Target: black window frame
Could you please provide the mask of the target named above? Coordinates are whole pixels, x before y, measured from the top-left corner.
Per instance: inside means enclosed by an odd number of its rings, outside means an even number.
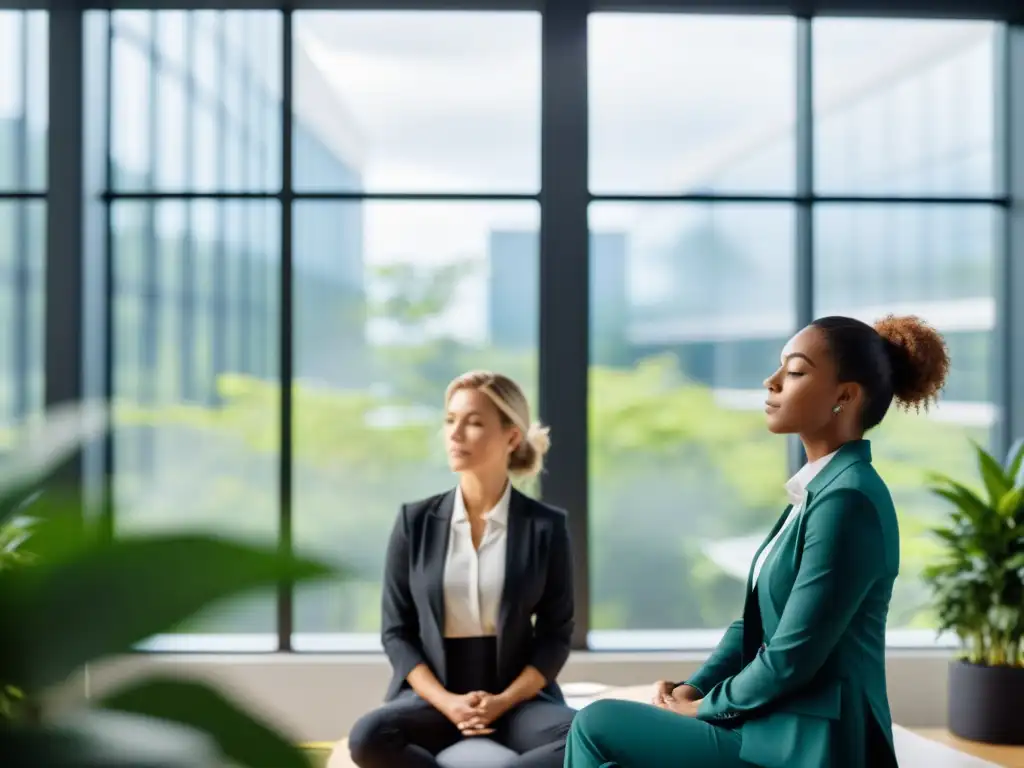
[[[600,0],[550,0],[546,4],[500,0],[395,0],[385,4],[356,0],[302,0],[285,5],[271,0],[163,0],[112,2],[27,0],[15,8],[49,10],[49,94],[48,173],[44,190],[0,193],[0,199],[46,199],[45,402],[47,407],[112,394],[110,206],[127,195],[112,191],[109,184],[108,126],[84,107],[110,97],[110,82],[86,77],[110,52],[84,32],[106,10],[280,10],[282,14],[282,189],[261,197],[281,203],[280,360],[280,547],[288,552],[292,546],[292,261],[293,202],[303,198],[292,186],[292,13],[298,10],[410,9],[494,11],[528,9],[542,12],[542,58],[541,191],[534,197],[540,206],[539,412],[558,437],[542,487],[544,498],[569,510],[575,560],[577,623],[574,648],[586,650],[589,624],[588,425],[589,300],[588,205],[599,200],[755,201],[758,196],[702,195],[659,196],[591,194],[588,184],[588,108],[587,25],[590,12],[609,11],[722,14],[782,14],[797,18],[797,183],[792,195],[764,198],[793,204],[797,210],[795,311],[799,325],[813,318],[813,214],[816,205],[835,203],[937,203],[996,206],[1000,210],[998,231],[996,367],[997,448],[1007,450],[1013,437],[1024,435],[1024,197],[1024,6],[1017,0]],[[1002,22],[998,46],[997,194],[989,197],[924,198],[817,195],[812,188],[813,168],[813,19],[818,16],[987,19]],[[65,479],[85,487],[112,535],[116,514],[110,500],[114,453],[111,437],[67,465]],[[278,647],[291,651],[294,594],[290,585],[282,584],[278,595]],[[391,199],[474,199],[475,195],[387,195]],[[207,199],[253,198],[250,193],[196,194]],[[792,441],[790,464],[801,463],[799,447]],[[161,192],[130,194],[136,199],[159,199]],[[337,195],[371,200],[380,194]],[[523,198],[490,194],[485,199]]]

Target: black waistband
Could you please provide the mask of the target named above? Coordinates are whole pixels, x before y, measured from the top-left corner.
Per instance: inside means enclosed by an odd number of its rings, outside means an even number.
[[[497,693],[497,640],[494,635],[482,637],[445,638],[446,668],[446,688],[455,693],[463,693],[480,690]]]

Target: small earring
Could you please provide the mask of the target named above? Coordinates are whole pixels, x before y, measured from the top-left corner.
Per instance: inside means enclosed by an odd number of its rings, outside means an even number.
[[[842,406],[840,404],[836,404],[831,411],[835,414],[839,414],[842,410]]]

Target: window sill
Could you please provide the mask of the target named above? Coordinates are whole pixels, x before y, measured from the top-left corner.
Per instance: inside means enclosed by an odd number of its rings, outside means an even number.
[[[589,649],[577,652],[597,656],[605,654],[667,655],[674,656],[692,654],[702,658],[715,648],[723,635],[724,630],[598,630],[589,632]],[[277,636],[272,633],[252,633],[248,634],[171,634],[157,636],[138,647],[138,652],[164,654],[273,654],[277,652]],[[352,655],[359,657],[382,652],[379,635],[367,633],[297,633],[292,637],[295,653],[304,656],[309,654]],[[937,637],[933,630],[894,630],[887,633],[887,648],[892,651],[916,650],[952,652],[957,646],[955,636]]]

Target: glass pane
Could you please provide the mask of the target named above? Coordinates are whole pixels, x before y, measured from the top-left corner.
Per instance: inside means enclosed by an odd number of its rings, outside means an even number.
[[[597,13],[589,17],[590,140],[590,187],[596,193],[629,193],[790,192],[794,186],[795,108],[795,21],[787,18],[710,17],[693,15]]]
[[[44,286],[45,204],[34,201],[0,201],[0,454],[8,448],[13,435],[8,431],[27,416],[42,411],[44,374],[43,303]]]
[[[480,368],[502,371],[521,383],[536,408],[539,210],[534,203],[308,202],[295,207],[295,314],[294,513],[296,546],[358,569],[353,581],[300,590],[296,604],[296,647],[307,649],[377,647],[380,628],[380,586],[386,542],[400,505],[453,487],[439,435],[446,384],[462,371]]]
[[[592,286],[589,449],[591,644],[594,648],[681,647],[704,642],[742,614],[743,586],[755,547],[784,509],[788,443],[766,431],[763,415],[763,379],[777,368],[780,349],[795,329],[794,212],[790,206],[771,204],[643,204],[597,203],[590,208]]]
[[[0,191],[42,191],[46,185],[46,169],[48,114],[48,18],[45,12],[0,11]]]
[[[185,189],[188,181],[188,159],[185,141],[170,138],[185,136],[188,129],[185,82],[170,69],[159,68],[156,75],[157,81],[156,119],[162,135],[158,137],[159,151],[155,152],[156,174],[155,187],[165,189]]]
[[[975,461],[968,437],[990,445],[993,426],[999,415],[993,400],[995,365],[994,234],[999,213],[987,207],[890,205],[830,206],[820,206],[815,217],[816,258],[815,281],[817,315],[844,314],[872,322],[890,312],[918,315],[945,333],[953,366],[941,404],[929,414],[908,414],[892,409],[881,427],[867,436],[872,440],[875,464],[895,496],[901,531],[901,570],[889,614],[890,629],[934,628],[938,622],[926,607],[930,595],[920,580],[921,569],[934,559],[939,543],[925,528],[936,524],[946,512],[925,489],[927,471],[942,471],[972,484]]]
[[[278,338],[276,308],[257,303],[262,323],[249,325],[240,300],[252,290],[227,263],[242,263],[265,274],[276,272],[280,257],[278,203],[202,201],[114,202],[112,209],[114,276],[114,395],[118,412],[114,434],[116,526],[118,534],[173,530],[200,530],[276,543],[278,530],[279,388],[277,375],[240,368],[241,348],[276,346]],[[266,649],[276,647],[274,595],[265,594],[220,608],[185,631],[193,633],[266,633]],[[261,241],[239,236],[237,227],[238,218],[267,223]]]
[[[428,192],[536,192],[539,188],[540,85],[540,14],[530,12],[298,12],[294,15],[295,187],[305,190]]]
[[[992,195],[995,102],[995,25],[986,22],[898,20],[822,19],[814,23],[815,170],[817,190],[822,193],[900,195]]]
[[[220,28],[221,14],[216,11],[196,11],[192,40],[194,63],[190,73],[194,80],[196,89],[201,97],[211,100],[215,100],[218,94],[219,72],[223,45],[220,38]]]
[[[176,68],[180,70],[186,70],[188,59],[188,36],[189,14],[184,11],[167,11],[159,14],[157,18],[158,54],[164,61],[164,69]]]
[[[132,37],[114,36],[111,52],[111,119],[110,123],[113,187],[121,189],[143,189],[151,187],[152,156],[156,154],[151,146],[153,100],[149,93],[151,79],[151,62],[148,52]],[[183,141],[181,133],[171,133],[166,138],[166,146],[160,151],[180,156],[184,153],[174,149],[174,143]],[[115,17],[122,12],[114,12]]]
[[[268,12],[191,12],[175,11],[141,12],[155,23],[156,37],[137,35],[138,12],[114,12],[115,20],[125,14],[132,20],[128,27],[116,22],[112,57],[111,142],[114,165],[113,182],[116,191],[193,191],[202,192],[271,191],[280,184],[281,34],[280,14]],[[250,28],[252,53],[243,58],[227,50],[228,29]]]
[[[191,159],[192,175],[190,186],[198,190],[213,190],[219,188],[221,180],[220,176],[221,122],[215,106],[204,103],[196,103],[191,111],[194,146]]]
[[[144,43],[148,41],[151,31],[151,13],[144,11],[134,10],[116,11],[112,16],[112,22],[115,33],[138,40]]]

